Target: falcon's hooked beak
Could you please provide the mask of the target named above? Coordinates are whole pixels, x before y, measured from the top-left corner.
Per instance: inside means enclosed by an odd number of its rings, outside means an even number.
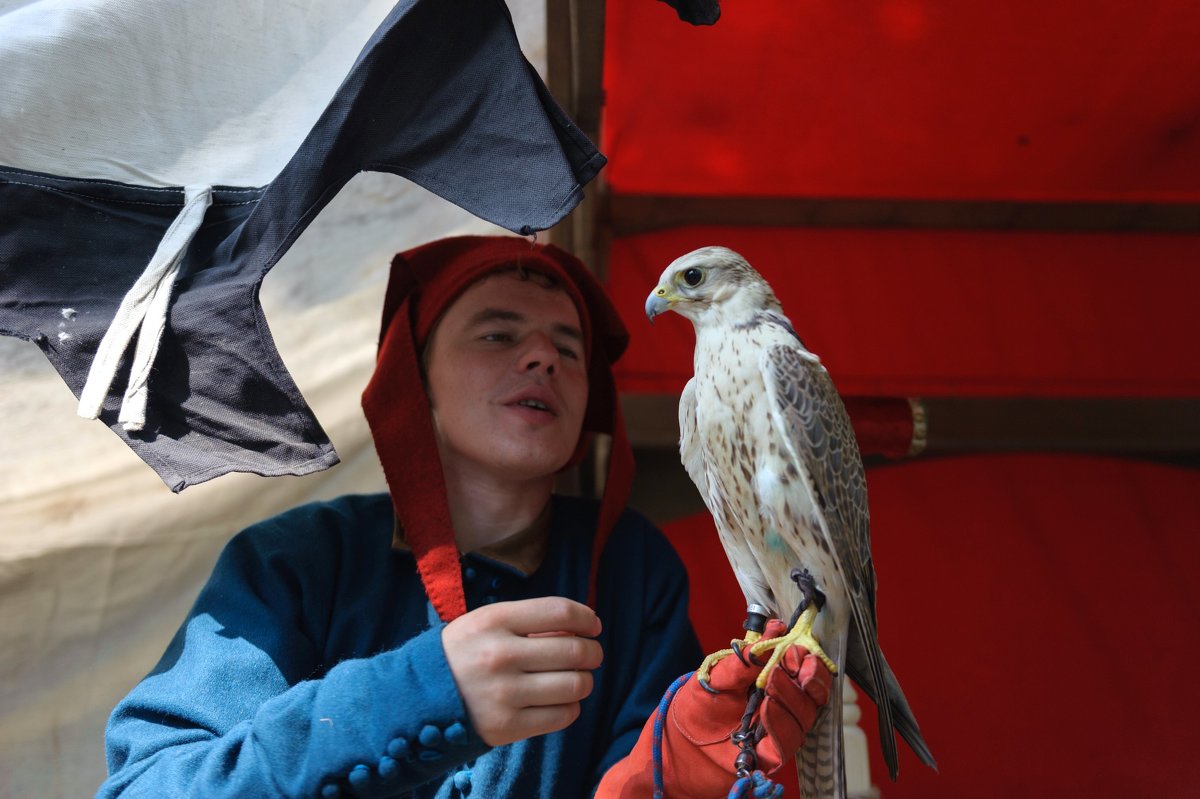
[[[679,299],[678,295],[673,294],[667,285],[660,285],[651,292],[646,301],[645,310],[648,320],[652,323],[655,316],[665,312],[671,310]]]

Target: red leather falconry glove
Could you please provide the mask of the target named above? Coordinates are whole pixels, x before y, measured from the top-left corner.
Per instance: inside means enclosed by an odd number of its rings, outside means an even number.
[[[739,726],[747,705],[748,692],[762,668],[746,665],[734,655],[717,662],[710,674],[710,686],[719,693],[708,693],[693,676],[673,697],[663,727],[662,749],[664,793],[671,799],[725,799],[735,779],[734,763],[740,751],[729,737]],[[769,775],[794,758],[821,707],[829,700],[833,677],[823,662],[801,647],[792,646],[769,677],[755,720],[762,722],[766,733],[757,746],[758,768]],[[652,751],[655,715],[648,720],[632,752],[606,772],[596,793],[596,799],[643,799],[654,794]],[[786,629],[782,622],[773,619],[767,624],[763,639],[780,636]]]

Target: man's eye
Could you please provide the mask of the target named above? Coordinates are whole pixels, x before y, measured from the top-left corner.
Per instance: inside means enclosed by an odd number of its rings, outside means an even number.
[[[510,334],[502,332],[493,332],[482,335],[482,339],[486,341],[503,342],[510,342],[514,339]]]
[[[558,348],[559,353],[566,358],[577,360],[579,359],[579,355],[576,350],[572,349],[573,348],[563,346]]]

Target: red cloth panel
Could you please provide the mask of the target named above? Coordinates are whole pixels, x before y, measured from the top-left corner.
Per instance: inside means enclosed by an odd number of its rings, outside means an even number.
[[[723,3],[721,20],[709,29],[682,25],[667,5],[641,0],[607,3],[602,148],[611,160],[606,174],[615,192],[702,195],[836,196],[1006,199],[1195,201],[1200,195],[1200,132],[1196,110],[1200,95],[1200,18],[1192,4],[1169,0],[1075,0],[978,3],[889,0],[873,3],[760,0]]]
[[[693,332],[690,323],[672,312],[658,317],[652,327],[645,319],[643,303],[663,270],[673,259],[697,247],[718,244],[740,251],[771,283],[804,343],[822,358],[843,394],[869,396],[1110,396],[1159,397],[1200,395],[1200,315],[1196,314],[1200,287],[1200,236],[944,231],[739,228],[682,228],[613,241],[608,289],[632,335],[631,346],[617,366],[618,386],[625,392],[678,392],[692,373]]]
[[[903,398],[869,397],[842,397],[851,421],[860,451],[864,456],[879,455],[894,459],[908,456],[914,443],[914,425],[913,410],[909,402]]]
[[[876,740],[874,708],[863,699],[864,723],[872,751],[872,776],[888,799],[1059,797],[1200,796],[1200,775],[1194,761],[1194,715],[1200,701],[1195,665],[1200,656],[1200,591],[1193,571],[1200,558],[1200,473],[1142,462],[1077,457],[1008,455],[923,461],[869,472],[882,644],[940,765],[940,775],[927,770],[902,744],[900,782],[889,784]],[[693,579],[691,616],[707,651],[724,646],[739,630],[745,607],[706,513],[664,526]]]

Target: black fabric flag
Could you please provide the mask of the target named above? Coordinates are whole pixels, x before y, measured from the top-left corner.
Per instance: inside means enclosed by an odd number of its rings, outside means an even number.
[[[280,360],[258,301],[259,285],[268,271],[344,184],[363,170],[398,174],[485,219],[524,235],[552,226],[572,209],[605,160],[561,111],[519,49],[507,7],[497,0],[415,0],[398,4],[377,29],[299,147],[264,186],[212,183],[213,169],[170,185],[106,178],[101,159],[83,164],[87,174],[65,173],[54,158],[13,140],[39,136],[39,102],[51,110],[58,96],[36,96],[39,58],[71,59],[60,29],[20,17],[48,4],[21,5],[0,17],[0,47],[17,40],[24,63],[4,50],[6,76],[0,89],[5,115],[0,165],[0,332],[36,343],[81,402],[81,415],[96,414],[176,491],[234,470],[270,475],[311,473],[337,463],[337,455]],[[237,139],[238,131],[208,131],[191,141],[146,140],[156,151],[210,147],[213,139]],[[211,97],[192,75],[179,89],[173,104],[182,109]],[[164,57],[162,71],[181,70],[170,47],[152,47],[133,58]],[[92,120],[83,108],[70,117],[86,140]],[[109,5],[134,15],[138,2],[114,2]],[[126,31],[111,16],[105,20],[110,36]],[[26,43],[40,29],[56,41]],[[123,174],[142,174],[124,155]],[[161,107],[144,109],[148,117],[172,112]],[[80,59],[79,81],[86,81],[86,58]],[[203,46],[192,35],[180,48]],[[286,53],[288,40],[267,42]],[[117,95],[138,89],[112,85]],[[203,163],[221,163],[217,152]]]

